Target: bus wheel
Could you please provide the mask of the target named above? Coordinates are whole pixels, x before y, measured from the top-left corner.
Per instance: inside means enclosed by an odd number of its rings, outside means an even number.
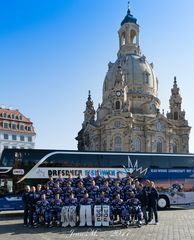
[[[163,195],[161,195],[160,197],[159,195],[158,204],[158,208],[161,209],[167,209],[169,206],[169,200],[167,196]]]

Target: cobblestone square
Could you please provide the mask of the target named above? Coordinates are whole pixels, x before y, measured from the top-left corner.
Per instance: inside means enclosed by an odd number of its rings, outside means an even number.
[[[159,211],[159,225],[155,225],[154,222],[152,224],[145,226],[144,224],[140,229],[135,226],[131,226],[127,229],[125,229],[121,226],[115,226],[107,228],[89,228],[85,227],[67,228],[58,227],[50,228],[40,227],[35,229],[31,229],[23,226],[22,213],[6,212],[0,212],[0,239],[7,240],[23,240],[21,239],[30,240],[58,240],[62,239],[79,240],[87,240],[91,239],[96,240],[117,240],[115,239],[123,240],[127,239],[148,240],[189,240],[194,239],[194,207],[189,207],[186,209],[176,208],[170,210],[164,211]]]

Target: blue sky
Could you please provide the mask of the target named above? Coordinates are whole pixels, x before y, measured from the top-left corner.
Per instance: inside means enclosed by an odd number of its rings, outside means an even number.
[[[0,81],[1,85],[0,104],[18,109],[33,121],[37,133],[36,144],[38,148],[76,149],[77,145],[75,139],[83,121],[83,113],[89,89],[90,88],[95,107],[101,102],[103,81],[108,68],[107,67],[108,62],[116,60],[119,43],[118,38],[118,30],[127,10],[127,0],[22,0],[0,0]],[[178,85],[183,99],[182,107],[186,112],[186,118],[189,122],[190,126],[194,127],[193,94],[194,82],[194,13],[194,0],[144,0],[131,0],[131,12],[138,20],[140,27],[140,45],[143,53],[149,61],[154,63],[155,72],[159,80],[159,97],[161,101],[161,110],[165,109],[165,114],[169,109],[169,100],[174,76],[177,76]],[[194,152],[194,129],[190,138],[190,152]]]

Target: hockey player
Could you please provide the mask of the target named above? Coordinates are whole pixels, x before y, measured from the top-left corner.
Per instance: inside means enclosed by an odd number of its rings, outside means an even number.
[[[80,226],[86,226],[84,225],[91,226],[92,226],[92,213],[93,201],[89,196],[87,192],[85,192],[84,197],[80,199],[80,212],[79,217],[80,215]]]
[[[115,181],[114,184],[111,189],[113,198],[114,199],[117,194],[120,194],[121,198],[123,198],[123,193],[122,189],[119,185],[119,181]]]
[[[35,218],[35,225],[37,226],[38,223],[45,223],[45,224],[47,227],[50,221],[49,217],[50,215],[49,216],[50,205],[48,201],[46,199],[46,195],[44,194],[41,195],[41,200],[37,201],[36,205]]]
[[[128,180],[131,180],[132,182],[132,176],[131,178],[132,174],[129,172],[127,172],[126,175],[126,177],[122,178],[121,184],[123,187],[127,184]]]
[[[91,184],[92,185],[88,187],[88,191],[89,197],[93,199],[94,202],[97,197],[98,197],[99,193],[99,186],[96,185],[94,179]]]
[[[105,191],[104,193],[101,189],[100,191],[100,193],[99,197],[97,197],[95,201],[95,205],[109,205],[110,203],[110,199],[109,198],[105,196]]]
[[[61,219],[62,225],[63,227],[67,227],[69,224],[72,227],[76,226],[77,220],[78,201],[77,198],[74,197],[74,193],[72,191],[70,195],[70,196],[65,199],[64,203],[64,207],[62,208],[61,215]]]
[[[130,195],[134,188],[133,188],[132,184],[132,180],[133,179],[129,178],[126,183],[126,184],[123,188],[123,197],[124,201],[127,201],[130,197]]]
[[[54,187],[54,183],[53,176],[51,175],[49,175],[49,182],[48,180],[47,185],[49,185],[49,188],[52,190]]]
[[[105,180],[103,185],[100,189],[100,191],[104,192],[105,197],[109,198],[111,200],[112,199],[112,195],[111,188],[109,186],[109,182],[106,180]]]
[[[68,200],[73,190],[72,185],[71,187],[71,182],[67,182],[66,184],[62,189],[61,198],[63,201],[64,203],[67,197]]]
[[[114,180],[113,179],[111,175],[111,173],[109,170],[107,173],[107,177],[105,181],[108,181],[109,185],[109,187],[112,187],[113,185]]]
[[[100,189],[101,188],[103,184],[105,179],[104,178],[101,174],[101,171],[99,170],[97,170],[96,173],[97,174],[95,178],[94,179],[96,183],[97,187],[98,185]]]
[[[62,203],[62,199],[61,201],[60,196],[61,195],[57,194],[56,193],[55,198],[51,203],[51,208],[52,208],[50,212],[50,218],[51,218],[53,223],[51,223],[50,227],[51,227],[54,225],[52,224],[56,222],[57,226],[60,226],[61,216],[61,210],[63,205]]]
[[[122,179],[120,176],[120,172],[118,172],[120,171],[116,172],[116,178],[114,178],[113,182],[115,183],[116,182],[120,183],[118,184],[121,185]]]
[[[122,199],[120,198],[120,194],[117,193],[115,196],[115,198],[111,203],[110,209],[111,211],[110,210],[111,214],[111,219],[113,224],[115,219],[116,221],[118,216],[119,216],[119,220],[121,220],[122,215],[122,211],[124,203]]]
[[[50,189],[49,185],[46,185],[46,187],[43,191],[42,189],[42,194],[45,194],[46,196],[46,198],[49,202],[54,199],[54,195],[52,190]]]
[[[132,191],[130,194],[130,199],[128,199],[125,205],[125,207],[128,213],[127,216],[128,214],[128,220],[131,221],[137,218],[137,222],[136,222],[138,227],[141,227],[142,222],[140,221],[142,221],[142,217],[141,206],[140,201],[135,197],[135,193]]]
[[[83,179],[84,181],[84,185],[86,188],[91,186],[92,184],[92,182],[94,179],[91,174],[91,172],[89,169],[88,172],[87,176]]]
[[[75,195],[78,200],[78,203],[81,199],[81,197],[82,199],[86,191],[86,189],[83,185],[83,183],[81,180],[80,183],[79,181],[77,185],[79,186],[75,189]]]
[[[106,197],[104,192],[102,191],[100,191],[100,194],[98,198],[97,197],[95,201],[94,212],[94,216],[95,226],[101,226],[101,225],[105,226],[109,226],[110,220],[110,201],[108,197]]]
[[[55,179],[55,183],[59,183],[60,188],[62,188],[64,185],[64,179],[62,173],[61,173],[57,176],[59,177]]]
[[[82,172],[79,172],[78,177],[74,178],[73,185],[72,187],[76,187],[79,181],[80,182],[84,182],[84,181],[83,177]]]
[[[65,179],[65,180],[66,185],[69,181],[71,184],[72,187],[74,183],[74,180],[71,173],[69,173],[68,176],[69,177]]]
[[[57,194],[61,195],[62,191],[62,189],[60,187],[60,183],[59,182],[55,182],[54,185],[53,191],[52,189],[54,195],[58,195]]]

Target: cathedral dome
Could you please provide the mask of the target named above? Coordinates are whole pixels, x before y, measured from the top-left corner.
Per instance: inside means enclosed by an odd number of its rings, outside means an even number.
[[[126,23],[135,23],[136,24],[137,23],[137,19],[132,16],[134,15],[131,15],[130,11],[128,8],[127,14],[121,23],[121,26],[125,24]]]
[[[158,96],[158,81],[153,69],[153,63],[149,64],[145,57],[146,56],[141,56],[133,54],[128,54],[122,56],[117,59],[115,63],[109,63],[109,68],[104,81],[103,90],[103,100],[104,100],[109,97],[108,96],[110,91],[114,88],[116,79],[116,75],[118,67],[121,67],[124,79],[124,86],[128,88],[128,94],[134,94],[151,96],[156,97]]]

